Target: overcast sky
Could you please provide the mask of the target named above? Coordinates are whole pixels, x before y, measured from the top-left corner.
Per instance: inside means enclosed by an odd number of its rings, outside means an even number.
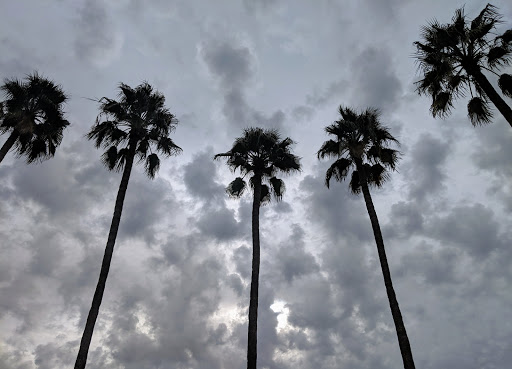
[[[504,369],[512,363],[512,144],[512,129],[498,113],[490,126],[473,128],[465,114],[466,100],[459,100],[453,115],[442,121],[429,116],[430,99],[416,95],[413,84],[418,78],[413,42],[419,39],[420,27],[433,18],[447,23],[462,1],[354,0],[238,0],[199,1],[175,0],[0,1],[0,78],[21,78],[35,70],[62,85],[71,98],[65,107],[70,124],[54,159],[29,166],[10,153],[0,166],[0,369],[60,369],[72,367],[96,284],[121,174],[107,171],[100,162],[101,152],[83,137],[97,118],[98,106],[92,99],[117,96],[120,81],[133,87],[146,80],[165,95],[168,108],[181,120],[172,138],[184,149],[182,155],[164,160],[155,180],[148,179],[139,165],[132,172],[109,278],[89,354],[89,369],[228,369],[245,367],[251,255],[250,223],[252,198],[228,199],[223,189],[234,177],[222,162],[213,162],[213,154],[228,150],[246,126],[274,127],[297,142],[293,149],[302,159],[303,173],[285,178],[287,190],[282,201],[261,208],[261,262],[258,340],[258,362],[261,369],[397,369],[402,363],[364,198],[349,194],[347,182],[323,185],[328,162],[318,162],[315,153],[327,138],[322,129],[336,119],[339,104],[359,109],[373,106],[382,110],[382,121],[402,143],[403,160],[384,188],[373,191],[397,294],[418,369]],[[495,2],[504,16],[503,30],[512,27],[512,3],[503,0]],[[466,11],[472,19],[486,5],[486,1],[467,1]]]

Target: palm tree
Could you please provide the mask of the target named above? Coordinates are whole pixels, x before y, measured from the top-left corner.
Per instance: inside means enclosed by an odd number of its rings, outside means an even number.
[[[61,143],[63,136],[63,131],[70,123],[64,119],[63,105],[66,101],[67,97],[60,86],[49,80],[35,73],[27,76],[25,81],[14,79],[6,79],[1,89],[7,97],[0,105],[0,134],[9,133],[9,136],[0,149],[0,162],[4,159],[5,155],[14,147],[18,156],[26,156],[27,163],[48,159],[54,156],[57,146]]]
[[[500,69],[511,62],[512,50],[512,28],[500,35],[496,35],[493,31],[500,22],[501,17],[494,6],[487,4],[477,17],[470,22],[464,13],[464,8],[457,9],[450,24],[441,24],[435,19],[422,29],[423,42],[414,42],[417,50],[415,55],[424,78],[416,83],[418,93],[432,96],[431,112],[434,117],[446,117],[453,106],[453,99],[466,96],[469,90],[470,99],[467,106],[469,119],[473,125],[480,125],[490,123],[493,115],[490,109],[491,101],[512,127],[512,111],[510,107],[493,87],[483,72],[486,71],[498,76],[498,84],[504,95],[512,98],[512,74],[497,74]]]
[[[326,172],[325,183],[328,188],[332,177],[339,181],[344,180],[351,171],[350,189],[355,195],[362,192],[371,222],[392,315],[397,333],[400,348],[405,369],[414,369],[415,367],[408,338],[392,283],[383,240],[377,216],[369,190],[370,186],[381,187],[389,176],[388,169],[395,170],[399,155],[399,151],[387,147],[391,143],[399,144],[397,140],[391,135],[388,129],[380,124],[378,110],[370,108],[359,114],[349,108],[339,107],[341,118],[325,128],[326,133],[335,137],[324,142],[317,154],[319,160],[327,157],[337,159]]]
[[[226,190],[229,196],[236,198],[240,198],[247,188],[247,184],[244,178],[249,175],[249,184],[253,191],[252,224],[252,233],[253,251],[249,314],[247,364],[247,369],[256,369],[257,355],[257,331],[258,297],[260,254],[259,225],[259,210],[261,204],[270,201],[272,194],[277,201],[281,200],[285,189],[284,181],[275,176],[280,172],[288,174],[294,171],[301,171],[300,158],[291,153],[290,147],[294,142],[289,138],[281,139],[276,130],[264,130],[260,128],[249,128],[244,130],[243,136],[236,139],[232,147],[228,152],[215,155],[215,159],[226,158],[227,164],[233,172],[239,169],[241,176],[231,181]]]
[[[115,205],[113,217],[102,263],[100,274],[82,338],[74,369],[81,369],[85,368],[89,348],[95,324],[104,292],[122,212],[123,204],[132,168],[135,158],[145,162],[145,172],[150,178],[154,177],[160,166],[160,160],[155,151],[161,153],[165,156],[177,155],[182,151],[168,135],[175,129],[178,122],[174,115],[164,106],[165,99],[163,95],[156,91],[147,83],[143,83],[134,89],[125,84],[120,84],[120,101],[103,97],[100,101],[100,113],[87,138],[95,141],[95,146],[107,149],[102,156],[102,160],[109,170],[123,171]]]

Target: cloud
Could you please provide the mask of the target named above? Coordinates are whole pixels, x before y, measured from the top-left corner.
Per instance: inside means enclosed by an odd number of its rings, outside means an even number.
[[[446,162],[447,157],[450,152],[450,144],[446,141],[442,141],[429,134],[422,134],[413,147],[410,155],[412,159],[410,162],[404,165],[406,172],[410,174],[412,180],[409,186],[409,199],[416,201],[423,201],[429,196],[436,194],[445,187],[443,185],[447,177],[444,166]]]
[[[372,47],[368,47],[361,52],[353,59],[351,67],[352,73],[354,80],[349,84],[357,86],[357,91],[352,98],[361,108],[370,107],[380,108],[386,111],[392,111],[398,106],[400,97],[402,93],[402,85],[395,72],[393,62],[389,53],[384,49]]]
[[[210,72],[219,81],[224,94],[224,104],[222,110],[229,123],[236,128],[244,128],[252,126],[281,129],[285,119],[285,114],[282,110],[278,110],[270,114],[267,114],[251,107],[247,100],[245,91],[250,85],[250,80],[256,75],[255,66],[255,56],[249,47],[241,45],[235,41],[218,41],[210,39],[202,44],[200,53]]]
[[[472,205],[457,206],[451,209],[450,213],[444,216],[434,217],[428,226],[428,233],[442,241],[443,243],[448,242],[455,245],[472,256],[481,260],[486,258],[495,249],[505,248],[507,243],[506,239],[500,233],[500,227],[494,216],[494,212],[490,209],[479,203]]]
[[[225,196],[224,186],[216,182],[216,167],[213,160],[214,154],[213,149],[209,147],[206,151],[195,154],[192,161],[184,166],[184,176],[183,178],[189,192],[193,195],[205,201],[211,202],[219,198]]]
[[[115,60],[119,56],[123,42],[123,38],[120,32],[115,28],[113,19],[109,15],[107,11],[106,6],[101,0],[86,0],[78,15],[79,17],[77,24],[77,33],[74,47],[76,55],[80,59],[84,59],[98,67],[105,67]]]
[[[319,271],[319,267],[313,256],[305,251],[304,232],[302,228],[296,224],[292,226],[293,231],[291,237],[286,242],[279,244],[279,250],[277,253],[277,269],[280,270],[287,282],[291,283],[293,280],[312,273],[316,273]]]

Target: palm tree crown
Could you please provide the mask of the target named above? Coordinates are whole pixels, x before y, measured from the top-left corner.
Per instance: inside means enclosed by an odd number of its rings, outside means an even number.
[[[183,150],[173,142],[169,135],[176,127],[178,121],[172,113],[164,106],[165,98],[162,94],[156,91],[146,82],[134,88],[122,83],[120,83],[120,100],[116,101],[105,97],[101,99],[100,114],[91,130],[87,135],[88,139],[94,140],[96,147],[108,148],[102,156],[102,161],[111,170],[121,170],[124,166],[129,155],[134,155],[141,161],[145,161],[145,170],[150,179],[154,177],[159,168],[160,160],[155,151],[160,152],[167,156],[176,155]]]
[[[237,198],[243,194],[247,186],[244,176],[253,174],[249,181],[251,188],[254,184],[255,176],[268,183],[263,183],[261,189],[261,201],[266,202],[270,200],[272,195],[279,201],[282,197],[285,187],[283,180],[277,178],[276,175],[279,171],[287,174],[293,171],[300,171],[301,167],[298,157],[291,153],[290,147],[294,142],[289,138],[281,139],[277,131],[272,129],[266,130],[259,128],[246,128],[244,132],[243,136],[236,139],[234,145],[228,152],[215,155],[215,159],[225,157],[228,165],[233,172],[240,170],[241,177],[238,177],[229,184],[226,191],[231,196]]]
[[[512,76],[504,73],[500,77],[497,72],[505,65],[509,65],[512,54],[512,30],[508,30],[501,35],[497,35],[493,32],[500,21],[501,17],[493,5],[488,4],[473,21],[467,20],[463,8],[457,9],[451,23],[441,24],[435,19],[422,29],[423,42],[414,42],[417,51],[415,55],[424,78],[417,82],[417,92],[432,96],[431,112],[434,117],[446,117],[453,106],[453,98],[463,97],[469,92],[470,98],[467,108],[469,117],[473,125],[479,125],[491,122],[492,114],[489,104],[491,100],[512,126],[512,112],[508,106],[494,89],[482,72],[487,71],[499,77],[499,86],[505,96],[512,97]]]
[[[6,97],[0,108],[0,134],[10,132],[10,137],[2,148],[2,158],[10,148],[14,147],[18,156],[25,155],[28,163],[45,160],[54,156],[56,149],[63,139],[63,131],[70,123],[64,118],[63,105],[68,98],[60,86],[49,80],[36,74],[28,75],[24,81],[16,79],[7,79],[1,87]]]
[[[370,108],[359,114],[351,109],[340,106],[339,111],[341,118],[325,128],[326,132],[335,138],[324,142],[317,154],[319,159],[330,157],[338,159],[329,167],[326,173],[325,182],[328,188],[333,175],[337,181],[344,180],[352,170],[350,186],[352,192],[358,194],[361,190],[361,170],[363,170],[367,185],[380,187],[388,177],[388,169],[395,169],[399,156],[399,151],[386,147],[390,143],[398,144],[397,140],[391,135],[388,129],[379,123],[379,110]]]

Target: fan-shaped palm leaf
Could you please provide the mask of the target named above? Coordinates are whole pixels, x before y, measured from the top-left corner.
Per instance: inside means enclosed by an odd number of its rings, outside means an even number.
[[[512,61],[511,30],[493,38],[494,31],[502,19],[496,8],[489,3],[472,21],[468,21],[463,8],[457,9],[451,23],[442,24],[435,20],[421,28],[422,42],[415,42],[416,50],[415,56],[423,78],[416,82],[417,91],[421,94],[430,95],[432,99],[430,111],[433,116],[444,118],[449,115],[453,106],[453,99],[464,97],[469,92],[470,100],[476,97],[481,97],[492,102],[512,127],[512,109],[496,91],[483,72],[488,71],[496,74],[499,69]],[[475,107],[470,115],[470,119],[473,124],[485,122],[491,116],[487,114],[481,115],[474,113],[478,111],[484,114],[484,109],[475,109],[484,105],[474,102],[470,104]],[[477,96],[473,95],[473,91],[477,91]],[[480,121],[479,116],[485,118]]]
[[[49,159],[55,155],[56,149],[62,141],[64,129],[70,124],[64,117],[63,105],[68,98],[59,85],[35,73],[27,76],[24,81],[13,79],[5,81],[1,88],[6,98],[2,103],[0,127],[0,133],[9,133],[9,137],[0,150],[0,163],[8,152],[13,146],[18,156],[26,156],[27,163]]]

